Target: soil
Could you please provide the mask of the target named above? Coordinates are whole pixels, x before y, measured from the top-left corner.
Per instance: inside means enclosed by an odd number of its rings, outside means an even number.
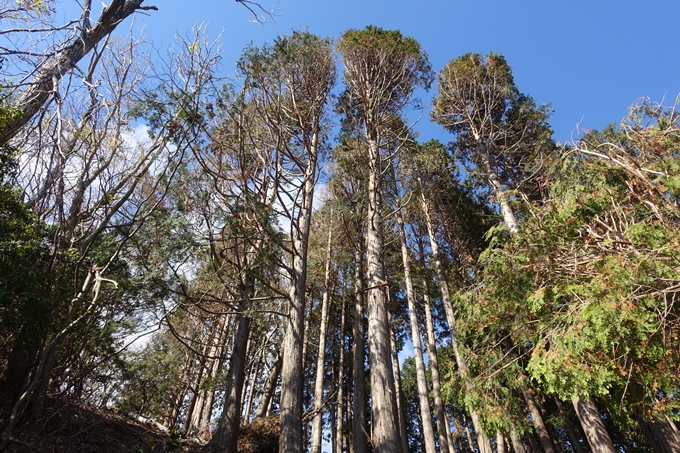
[[[64,399],[50,399],[45,410],[45,416],[37,433],[28,443],[33,453],[147,453],[166,452],[199,453],[201,446],[192,440],[181,439],[179,435],[166,433],[125,416],[112,411],[93,407],[80,402]],[[9,408],[3,403],[0,407],[0,427],[8,419]],[[18,443],[12,443],[7,452],[25,453],[30,450]],[[18,427],[12,435],[21,440],[21,427]]]
[[[23,442],[12,443],[6,451],[13,453],[160,453],[168,452],[189,453],[200,453],[202,446],[195,440],[183,438],[177,433],[169,433],[130,417],[111,410],[94,407],[75,400],[48,398],[44,417],[37,432],[27,444]],[[241,426],[238,442],[238,453],[277,453],[280,427],[278,415],[256,419],[249,425]],[[7,397],[0,392],[0,433],[8,418],[10,410]],[[21,440],[22,436],[21,426],[17,426],[12,437]]]

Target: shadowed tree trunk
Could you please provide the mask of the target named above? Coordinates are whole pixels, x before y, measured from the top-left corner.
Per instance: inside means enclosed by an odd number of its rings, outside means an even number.
[[[545,453],[557,453],[547,429],[544,423],[543,418],[530,390],[522,386],[521,390],[530,412],[533,423],[539,435],[539,437]]]
[[[344,404],[343,400],[344,396],[344,363],[345,357],[344,353],[345,343],[345,330],[346,316],[345,312],[346,308],[346,288],[343,286],[343,291],[341,309],[340,336],[339,341],[339,362],[337,382],[336,413],[335,444],[335,453],[341,453],[344,451],[343,444],[344,435],[343,434],[343,425]]]
[[[565,407],[563,405],[556,395],[555,397],[555,401],[564,423],[565,427],[566,428],[573,448],[576,453],[585,453],[584,449],[580,442],[580,436],[571,421]]]
[[[262,393],[260,401],[254,415],[254,418],[259,418],[267,416],[267,411],[270,405],[270,402],[274,393],[279,376],[281,371],[282,361],[281,355],[278,352],[274,362],[272,365],[271,370]]]
[[[514,453],[527,453],[523,443],[513,423],[510,432],[510,437],[513,447]]]
[[[396,217],[401,251],[410,323],[411,336],[414,353],[416,372],[417,389],[420,413],[422,421],[422,436],[426,453],[436,453],[435,439],[430,407],[426,374],[419,328],[415,303],[415,297],[411,273],[409,251],[406,239],[401,198],[397,195]],[[398,185],[396,168],[392,166],[395,183],[395,190],[398,194]]]
[[[209,453],[237,453],[236,449],[241,418],[241,400],[245,378],[245,372],[247,357],[247,348],[250,331],[250,317],[244,313],[249,306],[249,299],[252,291],[252,287],[241,289],[241,297],[236,316],[236,334],[229,363],[229,368],[227,376],[223,410],[216,430],[212,438],[203,451]]]
[[[595,452],[612,453],[616,451],[603,423],[598,410],[591,398],[586,399],[582,397],[572,397],[572,402],[592,450]]]
[[[366,453],[367,438],[366,437],[366,419],[365,415],[366,409],[366,399],[364,386],[365,382],[365,369],[364,314],[363,289],[362,277],[363,275],[363,261],[361,247],[357,245],[354,252],[355,271],[354,274],[354,302],[353,337],[354,341],[353,346],[353,398],[352,403],[353,409],[352,438],[352,442],[354,453]]]
[[[322,428],[323,416],[322,409],[324,404],[323,397],[323,380],[325,372],[325,360],[326,338],[331,289],[331,270],[332,236],[333,229],[332,216],[331,211],[331,219],[329,223],[325,269],[324,290],[322,301],[320,325],[318,349],[316,367],[316,374],[314,392],[314,404],[313,406],[314,414],[312,422],[311,445],[311,453],[320,453],[322,445]]]
[[[447,280],[445,276],[433,225],[430,214],[429,204],[423,192],[421,198],[422,211],[424,215],[431,247],[435,271],[438,281],[445,313],[451,337],[451,345],[458,368],[458,372],[467,389],[472,389],[467,364],[459,348],[459,342],[455,324],[455,316],[451,305],[450,294]],[[480,453],[492,453],[490,443],[488,438],[485,434],[479,416],[475,410],[471,410],[470,414],[477,438],[480,451]]]

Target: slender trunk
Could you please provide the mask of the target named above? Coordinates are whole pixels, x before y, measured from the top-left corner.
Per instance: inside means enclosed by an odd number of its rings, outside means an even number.
[[[599,413],[598,409],[590,398],[586,399],[576,396],[571,399],[583,429],[593,452],[614,453],[615,451],[613,444],[606,430]]]
[[[325,372],[325,357],[327,326],[331,290],[330,286],[331,268],[332,238],[333,225],[332,224],[332,212],[328,232],[326,262],[325,267],[324,290],[322,301],[319,340],[316,368],[316,374],[314,392],[314,413],[312,423],[311,446],[311,453],[320,453],[322,445],[322,426],[323,416],[322,412],[323,404],[323,380]]]
[[[390,327],[390,340],[393,371],[395,379],[395,393],[396,397],[394,402],[396,405],[396,413],[398,414],[399,430],[401,441],[401,447],[403,452],[409,452],[409,447],[406,425],[406,419],[403,401],[403,393],[401,389],[400,369],[400,365],[398,357],[398,352],[396,346],[396,339],[393,324]],[[422,421],[420,424],[422,433]]]
[[[467,364],[459,349],[459,342],[455,324],[455,316],[451,305],[450,296],[447,279],[444,273],[438,246],[434,231],[434,227],[430,215],[429,205],[423,193],[421,196],[421,202],[429,237],[435,269],[440,288],[445,313],[451,336],[451,345],[458,368],[458,372],[468,391],[472,391],[472,384],[470,378]],[[480,453],[491,453],[491,446],[489,441],[485,434],[480,420],[476,411],[472,410],[470,414],[477,437]]]
[[[382,202],[380,189],[381,159],[377,137],[372,137],[368,139],[370,169],[368,187],[367,245],[368,315],[368,344],[370,373],[372,428],[372,442],[376,453],[402,453],[398,421],[398,415],[395,411],[395,382],[391,364],[389,316],[388,318],[385,272],[382,260],[384,247],[382,210]]]
[[[282,357],[278,352],[277,355],[272,366],[259,403],[253,418],[258,418],[265,417],[269,406],[272,399],[281,370],[282,362]]]
[[[170,416],[168,422],[168,426],[171,428],[177,427],[178,420],[181,412],[182,403],[190,387],[190,382],[188,382],[188,376],[185,381],[184,377],[180,377],[179,381],[179,385],[175,387],[176,391],[174,395]],[[191,366],[188,364],[184,366]]]
[[[414,352],[416,371],[417,388],[420,412],[423,425],[422,435],[426,453],[436,453],[436,447],[430,407],[426,374],[419,328],[415,304],[415,297],[411,274],[410,262],[408,248],[406,241],[403,214],[403,208],[401,204],[401,199],[397,199],[396,217],[403,265],[412,342]],[[396,180],[396,171],[393,167],[395,179]]]
[[[511,424],[510,437],[513,447],[514,453],[526,453],[526,449],[525,449],[520,437],[518,434],[514,424]]]
[[[468,440],[468,444],[471,452],[474,453],[475,451],[472,435],[469,428],[468,424],[466,423],[464,428],[466,433],[466,436]]]
[[[446,453],[448,450],[448,453],[455,453],[460,450],[460,448],[456,449],[456,444],[453,439],[450,432],[450,421],[445,411],[444,413],[444,419],[445,427],[447,435],[446,439],[448,447],[445,450],[443,447],[440,449],[441,453]]]
[[[350,401],[350,387],[348,382],[346,398],[345,411],[345,419],[347,420],[346,437],[347,453],[354,453],[354,447],[353,432],[349,425],[353,417],[352,414],[353,407]]]
[[[209,375],[213,383],[207,391],[206,398],[200,424],[199,435],[203,438],[207,438],[209,434],[209,428],[212,415],[212,411],[214,402],[215,388],[214,382],[219,373],[223,363],[222,357],[225,355],[226,349],[225,338],[230,328],[230,323],[231,317],[219,321],[222,325],[214,344],[213,349],[214,353],[212,355]]]
[[[353,396],[352,405],[353,411],[352,438],[352,442],[354,453],[366,453],[367,440],[366,435],[366,422],[365,371],[364,313],[363,290],[362,278],[363,274],[363,265],[362,252],[360,246],[356,246],[354,254],[355,268],[354,281],[354,300],[355,304],[353,324]]]
[[[550,437],[541,413],[532,395],[530,390],[522,386],[521,390],[530,412],[533,423],[539,435],[539,437],[545,453],[556,453],[556,450]]]
[[[251,354],[254,347],[254,339],[249,335],[245,351],[246,357],[246,361],[244,365],[244,390],[247,383],[247,380],[252,371],[253,359],[249,360]],[[239,403],[239,413],[242,417],[243,409],[247,392],[241,391],[241,397]]]
[[[433,396],[436,413],[438,434],[441,452],[450,451],[450,445],[451,441],[450,437],[449,426],[446,420],[444,405],[441,395],[441,383],[438,366],[438,361],[435,336],[430,301],[428,296],[424,294],[425,309],[428,341],[427,344],[429,364],[432,377]]]
[[[240,291],[242,300],[238,307],[236,317],[236,333],[229,363],[229,369],[227,375],[223,409],[217,428],[211,440],[206,446],[204,452],[236,453],[242,406],[241,402],[245,378],[245,371],[247,360],[247,351],[251,318],[244,313],[249,305],[249,298],[252,293],[252,283]]]
[[[583,447],[580,442],[580,436],[571,421],[569,415],[567,411],[557,396],[555,396],[554,399],[562,418],[573,448],[576,453],[586,453]]]
[[[257,382],[261,364],[263,357],[264,352],[260,353],[262,354],[258,354],[258,358],[255,364],[253,373],[250,375],[253,376],[249,379],[249,383],[245,407],[242,414],[244,423],[250,423],[250,416],[252,408],[253,397]]]
[[[187,411],[182,429],[183,432],[187,433],[191,430],[192,426],[192,422],[194,419],[196,410],[197,412],[197,405],[199,413],[201,409],[200,405],[198,405],[200,392],[199,391],[200,384],[203,377],[204,367],[202,362],[199,368],[197,376],[193,379],[193,385],[188,386],[192,393],[187,410]]]
[[[280,414],[280,430],[279,453],[299,453],[303,448],[303,427],[302,417],[304,370],[304,334],[307,258],[316,173],[318,133],[314,132],[312,140],[313,145],[309,149],[301,196],[299,217],[294,221],[292,244],[293,258],[292,280],[290,290],[290,305],[283,345],[283,357]]]
[[[502,214],[506,227],[512,236],[519,232],[519,227],[513,212],[508,202],[506,193],[503,189],[497,174],[492,168],[488,152],[484,149],[482,153],[483,157],[483,166],[487,175],[487,179],[494,192]]]
[[[524,435],[528,442],[528,444],[532,453],[541,453],[541,451],[535,437],[531,431],[527,431]]]
[[[345,313],[346,309],[346,292],[343,287],[343,294],[341,308],[341,319],[339,345],[340,350],[339,355],[339,362],[337,382],[336,414],[335,447],[335,453],[341,453],[344,451],[343,444],[343,420],[344,406],[343,402],[344,394],[344,367],[345,327],[346,317]]]
[[[497,433],[497,452],[500,453],[505,453],[505,437],[501,432]]]

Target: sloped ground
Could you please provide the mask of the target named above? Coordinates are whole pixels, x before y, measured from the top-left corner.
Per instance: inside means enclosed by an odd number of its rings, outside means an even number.
[[[81,403],[63,400],[49,400],[42,426],[29,444],[33,453],[143,453],[168,452],[196,453],[200,451],[200,445],[174,435],[170,435],[114,412],[91,407]],[[3,403],[0,409],[0,426],[7,420],[9,409]],[[27,452],[27,448],[13,443],[7,451],[12,452]],[[20,428],[15,434],[20,436]]]
[[[240,430],[237,449],[239,453],[277,453],[280,428],[279,416],[272,416],[270,417],[260,418],[256,419],[249,425],[242,426]]]
[[[167,452],[190,453],[199,453],[202,445],[174,434],[169,434],[128,417],[114,412],[93,407],[76,401],[65,399],[49,399],[45,411],[45,417],[38,432],[29,443],[32,453],[162,453]],[[252,424],[241,427],[238,443],[238,453],[277,453],[280,425],[278,415],[254,420]],[[10,410],[7,398],[0,392],[0,430],[8,418]],[[7,451],[13,453],[22,453],[30,451],[18,443],[11,444]],[[15,430],[14,435],[21,438],[21,426]]]

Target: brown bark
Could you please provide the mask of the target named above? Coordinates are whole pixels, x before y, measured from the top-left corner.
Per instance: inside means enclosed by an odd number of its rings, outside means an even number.
[[[396,344],[396,337],[393,327],[393,323],[390,326],[390,341],[392,362],[392,366],[395,382],[395,393],[396,397],[394,402],[396,405],[396,412],[398,415],[399,430],[401,441],[401,447],[403,452],[409,452],[409,446],[406,425],[407,422],[405,414],[403,393],[401,389],[400,366]],[[422,416],[419,423],[421,432],[422,432]]]
[[[427,330],[427,346],[429,363],[432,377],[433,397],[436,414],[438,436],[441,452],[451,451],[451,443],[449,426],[446,420],[444,405],[441,395],[441,382],[439,372],[434,330],[430,301],[428,296],[424,295]]]
[[[250,416],[252,409],[252,404],[261,364],[263,360],[262,355],[265,353],[263,352],[259,354],[252,373],[249,382],[246,403],[242,414],[243,418],[243,423],[248,424],[250,423]]]
[[[267,416],[267,411],[275,389],[281,371],[282,361],[281,355],[278,352],[274,362],[272,365],[271,370],[262,393],[261,398],[253,418],[259,418]]]
[[[505,447],[505,436],[501,433],[497,433],[496,439],[497,441],[497,452],[500,453],[504,453],[506,452]]]
[[[422,421],[422,436],[426,453],[436,453],[435,441],[429,400],[427,380],[422,347],[415,303],[415,297],[411,273],[410,261],[408,247],[406,241],[403,214],[403,208],[399,197],[397,203],[396,216],[399,238],[401,249],[402,261],[406,291],[412,342],[416,369],[416,379],[420,413]],[[395,180],[397,179],[396,169],[393,168]],[[445,441],[444,446],[448,445]]]
[[[369,139],[370,168],[368,186],[367,259],[368,302],[367,306],[368,322],[368,342],[370,375],[372,427],[372,443],[377,453],[402,453],[398,419],[394,402],[396,397],[394,375],[392,368],[390,344],[390,326],[387,308],[387,284],[382,260],[384,247],[382,209],[382,199],[380,189],[380,177],[382,173],[381,158],[377,138],[373,137]]]
[[[571,399],[592,451],[604,453],[614,453],[615,451],[613,444],[606,430],[596,406],[590,398],[586,399],[581,397],[576,396]]]
[[[281,429],[279,447],[279,453],[296,453],[302,450],[303,446],[302,424],[303,384],[304,365],[303,364],[305,305],[307,268],[307,254],[316,174],[318,135],[314,133],[313,144],[308,153],[308,161],[306,166],[300,204],[300,213],[295,222],[292,247],[293,253],[292,283],[290,289],[290,305],[287,325],[283,343],[283,357],[280,414]]]
[[[674,422],[665,415],[655,416],[651,421],[637,415],[634,416],[645,436],[656,453],[680,453],[680,433]]]
[[[344,400],[344,367],[345,330],[346,314],[345,316],[346,300],[346,294],[344,288],[341,307],[341,316],[340,331],[339,346],[340,350],[339,355],[339,362],[337,382],[336,413],[335,444],[335,453],[342,453],[344,450],[343,446],[344,432],[343,428]]]
[[[329,223],[325,269],[324,290],[322,300],[319,339],[316,368],[316,372],[314,392],[314,398],[311,440],[311,453],[320,453],[322,445],[322,426],[323,416],[322,409],[324,404],[323,397],[323,382],[325,367],[325,359],[326,339],[329,307],[331,290],[330,286],[331,268],[332,236],[333,228],[331,212],[331,220]]]
[[[510,437],[514,452],[515,453],[527,453],[523,443],[514,425],[512,425],[510,432]]]
[[[435,235],[434,228],[430,215],[429,204],[424,193],[421,196],[421,203],[429,236],[435,270],[439,284],[444,309],[451,337],[451,345],[458,368],[458,372],[465,385],[468,390],[472,390],[472,384],[470,380],[468,368],[467,364],[459,349],[459,342],[455,324],[455,316],[451,305],[450,294],[446,277],[444,273],[438,246]],[[477,411],[473,410],[469,412],[477,437],[480,453],[491,453],[491,446],[489,441],[485,434],[480,420]]]
[[[365,381],[365,369],[364,312],[363,289],[362,274],[363,276],[363,265],[362,252],[359,246],[356,246],[354,254],[355,268],[354,277],[355,281],[354,286],[354,300],[355,304],[353,324],[353,395],[352,406],[353,410],[352,437],[352,442],[354,453],[366,453],[367,440],[366,437],[366,419],[365,414],[366,410]]]
[[[551,439],[541,413],[533,396],[530,390],[522,386],[521,390],[530,412],[532,419],[545,453],[556,453],[556,450]]]
[[[249,304],[248,300],[252,292],[252,286],[241,289],[242,301],[239,305],[236,317],[236,333],[232,350],[226,382],[223,411],[216,430],[212,438],[205,448],[204,452],[217,453],[236,453],[242,406],[241,402],[245,378],[245,373],[247,358],[247,349],[250,332],[250,317],[244,314]]]
[[[568,413],[563,405],[556,395],[554,399],[562,418],[573,448],[576,453],[586,453],[583,447],[580,442],[580,436],[571,421]]]

